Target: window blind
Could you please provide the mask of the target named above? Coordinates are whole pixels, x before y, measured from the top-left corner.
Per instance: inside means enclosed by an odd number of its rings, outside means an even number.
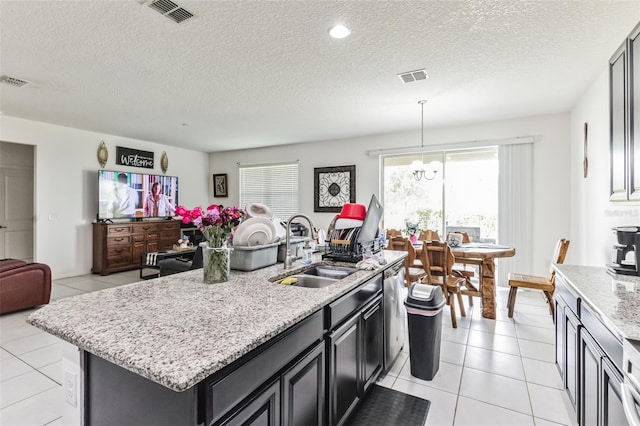
[[[499,147],[499,187],[498,242],[516,248],[518,254],[514,257],[502,259],[498,262],[496,274],[496,285],[506,286],[508,282],[508,272],[515,271],[526,273],[532,272],[533,234],[533,201],[532,197],[533,189],[533,144],[527,144],[504,146]]]
[[[299,212],[298,181],[298,163],[290,163],[267,165],[239,166],[240,200],[240,206],[244,207],[249,203],[261,203],[269,207],[275,216],[285,220]]]

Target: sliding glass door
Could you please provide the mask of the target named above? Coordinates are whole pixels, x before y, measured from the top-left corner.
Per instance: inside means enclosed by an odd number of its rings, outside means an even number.
[[[498,196],[498,151],[496,147],[485,148],[461,150],[424,154],[425,173],[426,177],[418,181],[414,176],[412,162],[421,159],[421,154],[383,157],[383,182],[384,226],[388,229],[406,229],[408,224],[416,224],[420,230],[437,230],[442,238],[449,232],[466,231],[474,241],[495,242],[497,238]]]

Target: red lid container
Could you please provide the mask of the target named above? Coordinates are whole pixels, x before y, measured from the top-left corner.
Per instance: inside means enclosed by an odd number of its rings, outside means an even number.
[[[339,218],[353,219],[360,220],[364,220],[366,216],[366,207],[364,204],[352,203],[347,203],[343,205],[343,206],[339,215]]]

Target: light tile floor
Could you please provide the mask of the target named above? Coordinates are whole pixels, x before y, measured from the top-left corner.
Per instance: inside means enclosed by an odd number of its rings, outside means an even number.
[[[408,337],[402,352],[391,369],[378,381],[381,385],[430,400],[431,404],[425,425],[493,425],[577,425],[576,421],[554,362],[554,325],[541,291],[519,290],[513,319],[508,318],[506,308],[507,288],[497,288],[497,320],[482,319],[479,301],[474,299],[474,307],[467,307],[466,302],[467,318],[458,318],[458,329],[452,328],[448,307],[444,308],[442,316],[442,335],[439,371],[431,381],[422,380],[412,376]]]
[[[520,290],[513,319],[508,319],[505,307],[506,289],[498,288],[497,320],[488,320],[481,317],[478,299],[473,308],[467,308],[467,318],[458,319],[458,329],[452,329],[448,307],[443,310],[442,325],[441,360],[439,370],[433,380],[427,381],[411,376],[408,335],[403,350],[389,372],[378,381],[382,385],[430,400],[431,406],[426,425],[572,425],[576,424],[554,363],[554,344],[553,324],[542,295],[537,292]],[[0,316],[0,426],[15,426],[62,425],[61,344],[58,339],[26,323],[25,318],[32,310]],[[88,275],[56,280],[52,284],[52,300],[140,281],[137,270],[106,276]]]

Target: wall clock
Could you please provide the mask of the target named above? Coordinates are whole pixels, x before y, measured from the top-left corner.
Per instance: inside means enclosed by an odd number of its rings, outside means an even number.
[[[333,212],[340,213],[342,206],[346,203],[355,203],[355,165],[345,166],[314,168],[314,212]]]

